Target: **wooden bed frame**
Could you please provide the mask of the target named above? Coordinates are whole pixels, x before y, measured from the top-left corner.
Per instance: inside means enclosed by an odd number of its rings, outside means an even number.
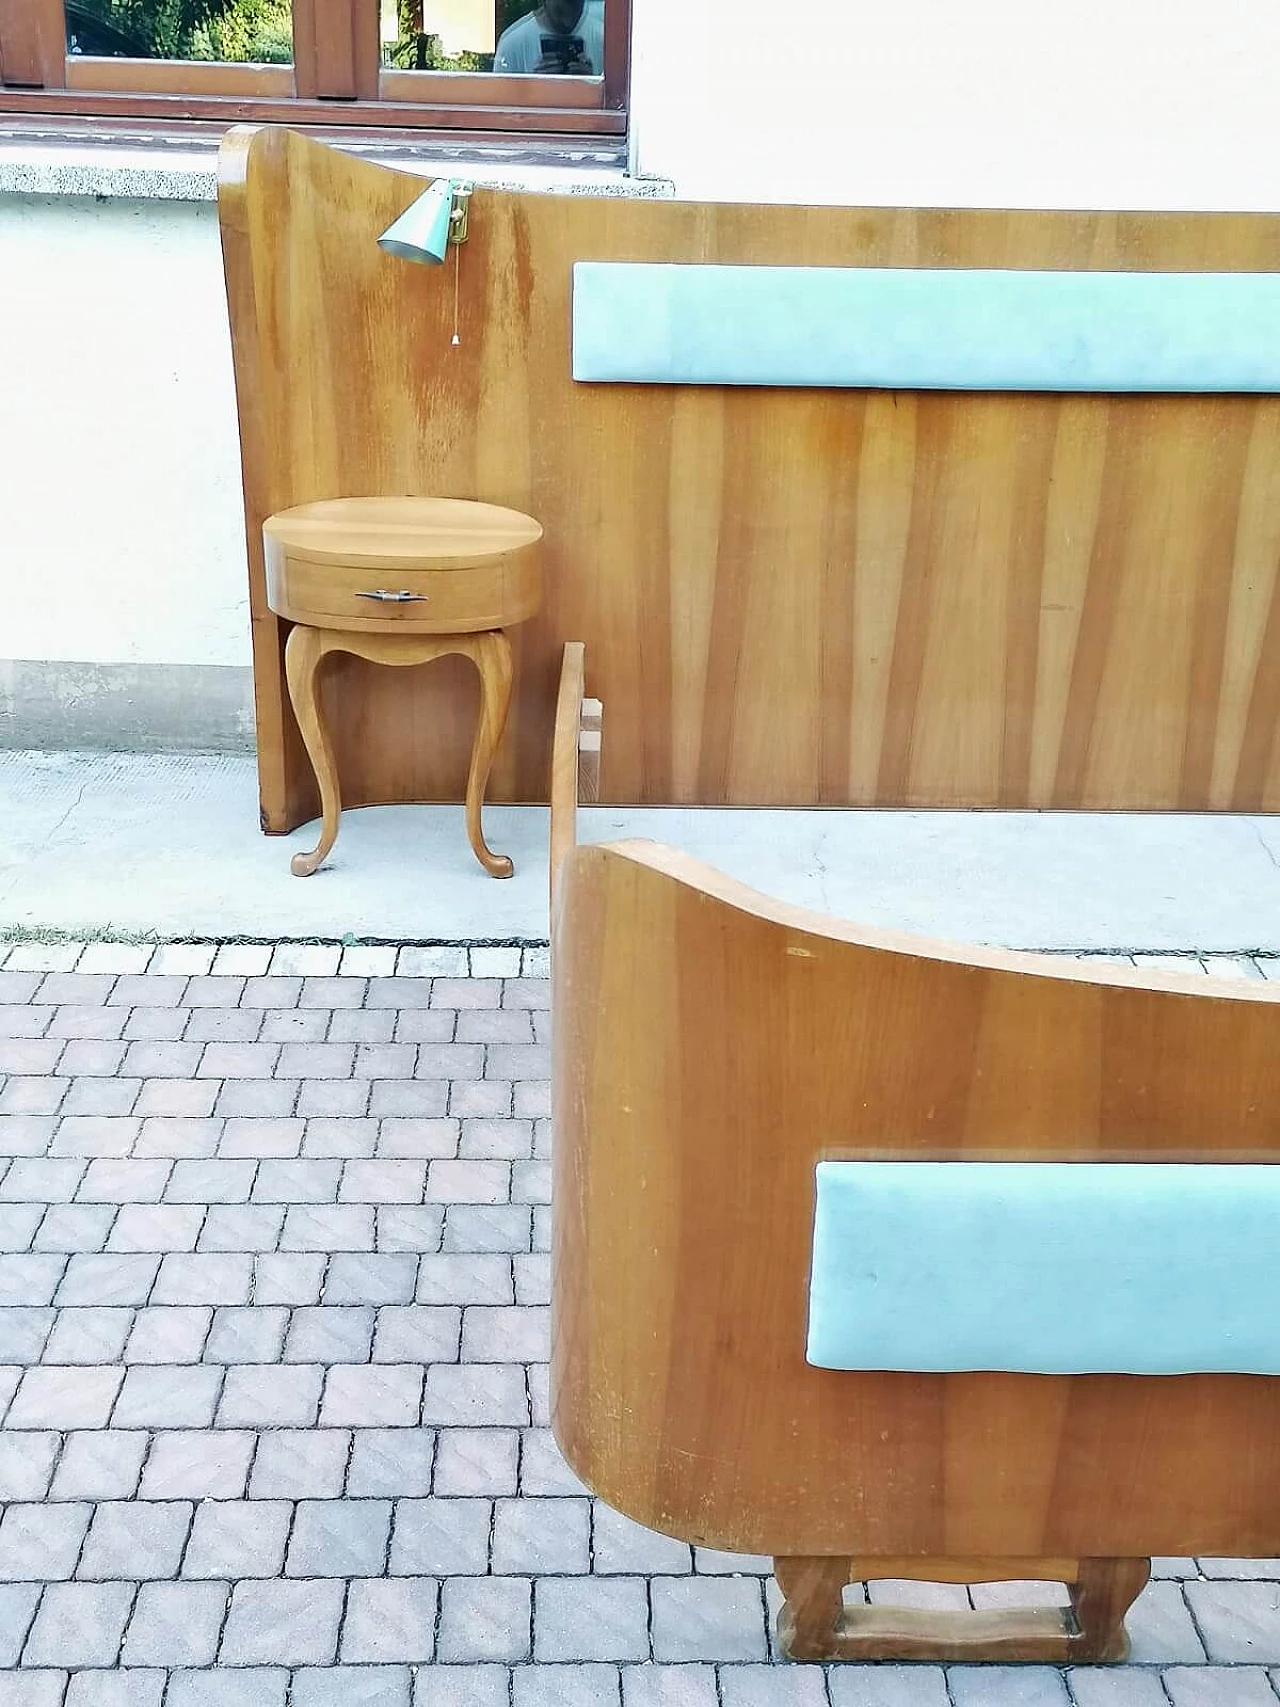
[[[452,343],[453,268],[416,267],[380,252],[375,238],[422,192],[423,180],[276,128],[230,130],[219,154],[219,206],[240,419],[263,828],[279,834],[316,815],[316,789],[284,687],[287,623],[266,606],[261,525],[270,513],[331,496],[435,495],[481,499],[532,514],[544,526],[544,608],[521,632],[512,716],[491,777],[491,800],[544,802],[561,650],[567,637],[585,641],[611,727],[600,798],[611,803],[1270,811],[1280,806],[1280,401],[1267,395],[1101,395],[576,383],[572,377],[571,280],[577,262],[671,261],[801,267],[1216,272],[1280,271],[1280,216],[755,206],[474,190],[467,242],[457,251],[460,343]],[[322,694],[346,804],[463,799],[477,687],[464,659],[391,672],[347,656],[327,664]]]
[[[1280,1380],[1274,1377],[879,1373],[814,1368],[804,1360],[814,1164],[831,1159],[1254,1162],[1280,1158],[1280,985],[1149,974],[866,930],[770,901],[677,851],[647,843],[574,847],[575,765],[583,727],[584,649],[566,647],[555,741],[553,829],[554,1190],[552,1424],[567,1461],[596,1494],[643,1524],[700,1545],[772,1556],[784,1596],[780,1643],[795,1658],[1123,1659],[1125,1610],[1147,1580],[1149,1554],[1271,1556],[1280,1551]],[[1070,1585],[1070,1605],[947,1615],[841,1605],[846,1583],[886,1577],[951,1582],[1039,1579]]]

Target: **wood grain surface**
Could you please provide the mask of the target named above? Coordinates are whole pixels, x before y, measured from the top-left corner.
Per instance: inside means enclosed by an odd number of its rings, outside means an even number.
[[[494,798],[545,800],[561,644],[584,640],[611,726],[600,797],[607,802],[1272,810],[1280,804],[1280,398],[1239,396],[1121,396],[855,392],[575,385],[570,376],[570,274],[575,259],[945,267],[1278,270],[1280,216],[959,211],[716,205],[476,191],[459,273],[460,342],[453,346],[453,272],[384,257],[374,239],[420,192],[423,182],[280,130],[236,131],[222,146],[220,200],[243,446],[264,823],[282,831],[314,811],[312,788],[282,689],[283,625],[266,609],[259,529],[270,512],[332,496],[418,494],[479,498],[531,514],[545,526],[546,601],[524,633],[510,736],[494,770]],[[379,674],[353,659],[327,682],[340,765],[351,800],[460,799],[473,714],[463,669]],[[406,722],[431,723],[440,739],[408,752],[395,734]]]
[[[1280,1379],[1228,1375],[1167,1377],[864,1373],[817,1369],[804,1362],[815,1163],[833,1158],[1273,1161],[1280,1153],[1280,986],[1129,973],[862,930],[768,902],[687,857],[647,843],[577,848],[559,869],[553,959],[555,1157],[551,1401],[554,1433],[576,1473],[607,1502],[648,1526],[709,1547],[806,1559],[821,1555],[902,1560],[1140,1560],[1151,1554],[1272,1556],[1280,1551]]]

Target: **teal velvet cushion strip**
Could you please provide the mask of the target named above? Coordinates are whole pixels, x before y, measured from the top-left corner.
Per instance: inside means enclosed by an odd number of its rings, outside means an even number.
[[[827,1369],[1171,1374],[1205,1372],[1280,1374],[1280,1165],[823,1162],[818,1165],[807,1362]]]
[[[1280,392],[1280,273],[1175,273],[775,267],[578,262],[573,269],[573,377],[579,381],[718,385],[1093,392]]]

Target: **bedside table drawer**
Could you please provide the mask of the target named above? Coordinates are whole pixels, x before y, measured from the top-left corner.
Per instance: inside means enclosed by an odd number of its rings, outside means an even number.
[[[297,623],[378,632],[462,633],[500,628],[523,621],[539,609],[541,588],[537,550],[532,548],[497,562],[457,568],[378,568],[317,562],[295,555],[268,534],[265,538],[267,603],[275,613]]]

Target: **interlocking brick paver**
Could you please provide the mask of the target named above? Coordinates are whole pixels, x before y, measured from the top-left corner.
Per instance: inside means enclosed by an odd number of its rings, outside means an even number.
[[[1175,1581],[1151,1582],[1138,1598],[1126,1617],[1126,1626],[1130,1635],[1132,1659],[1137,1663],[1160,1664],[1204,1661],[1204,1649],[1184,1599],[1181,1585]]]
[[[332,1499],[342,1495],[351,1447],[349,1430],[313,1429],[296,1430],[278,1429],[260,1435],[249,1490],[253,1499]],[[388,1490],[351,1488],[350,1492],[383,1492]]]
[[[411,1206],[381,1205],[376,1208],[376,1242],[379,1252],[435,1253],[439,1250],[444,1224],[443,1210],[437,1205]]]
[[[451,1361],[458,1357],[461,1312],[457,1307],[386,1306],[377,1312],[377,1330],[373,1348],[373,1360],[380,1362],[412,1362],[429,1363]]]
[[[368,1114],[378,1118],[436,1118],[445,1116],[448,1112],[449,1088],[447,1081],[372,1080],[359,1082],[369,1085]]]
[[[371,1205],[292,1205],[287,1208],[281,1238],[281,1250],[332,1253],[370,1251],[374,1248],[374,1211]]]
[[[454,1429],[441,1430],[437,1443],[434,1485],[436,1492],[446,1495],[491,1497],[516,1494],[518,1479],[519,1435],[514,1429]]]
[[[213,1205],[207,1210],[197,1242],[197,1249],[202,1252],[240,1252],[257,1253],[273,1251],[278,1243],[283,1225],[285,1210],[283,1205]]]
[[[52,1204],[45,1211],[32,1243],[35,1250],[71,1253],[89,1253],[102,1251],[119,1211],[112,1205]]]
[[[282,1569],[292,1507],[285,1501],[252,1500],[248,1501],[204,1501],[196,1507],[189,1541],[182,1563],[182,1576],[191,1579],[275,1578]]]
[[[6,1431],[0,1434],[0,1504],[15,1501],[39,1501],[45,1497],[50,1483],[54,1463],[61,1445],[60,1435],[53,1431],[27,1432]]]
[[[1056,1670],[1042,1666],[969,1666],[952,1666],[946,1675],[955,1707],[1024,1707],[1067,1707],[1068,1695],[1062,1675]]]
[[[76,1195],[79,1201],[90,1203],[155,1203],[160,1200],[173,1165],[164,1159],[124,1159],[98,1157],[89,1162]]]
[[[650,1586],[654,1659],[666,1661],[762,1660],[767,1656],[766,1623],[759,1583],[751,1577],[672,1577],[655,1579]]]
[[[1169,1707],[1170,1696],[1163,1690],[1159,1674],[1151,1671],[1138,1671],[1131,1667],[1116,1670],[1081,1666],[1068,1673],[1069,1692],[1075,1707]],[[833,1687],[832,1696],[834,1707],[845,1707]],[[946,1697],[939,1696],[939,1707],[946,1707]],[[904,1696],[901,1707],[914,1707]]]
[[[177,1161],[164,1193],[168,1203],[224,1204],[240,1204],[247,1201],[254,1186],[258,1164],[253,1160],[202,1159]]]
[[[450,1203],[446,1211],[441,1250],[448,1254],[476,1254],[513,1253],[531,1250],[532,1212],[526,1205],[489,1205]]]
[[[85,1163],[74,1159],[20,1158],[11,1164],[0,1183],[0,1201],[45,1203],[68,1199],[73,1196],[85,1171]]]
[[[618,1668],[613,1665],[595,1663],[579,1665],[550,1664],[516,1667],[512,1675],[512,1699],[515,1707],[619,1707],[621,1686]]]
[[[254,1262],[254,1299],[258,1304],[280,1303],[292,1305],[307,1305],[317,1303],[320,1297],[328,1260],[322,1252],[292,1253],[258,1255]]]
[[[175,1576],[191,1524],[193,1508],[189,1501],[127,1501],[101,1503],[96,1507],[76,1573],[81,1579],[163,1578]]]
[[[434,1580],[426,1578],[376,1580],[351,1583],[342,1635],[341,1657],[344,1662],[430,1662],[434,1653],[438,1587]]]
[[[99,1305],[140,1306],[146,1303],[159,1273],[161,1259],[158,1255],[138,1254],[91,1254],[77,1253],[70,1256],[56,1299],[58,1305]]]
[[[305,1500],[298,1505],[286,1561],[286,1573],[291,1576],[312,1577],[366,1577],[380,1574],[384,1566],[391,1523],[391,1501],[371,1499]]]
[[[151,1116],[142,1120],[140,1133],[133,1147],[134,1157],[186,1159],[210,1157],[215,1153],[224,1125],[222,1119],[213,1117],[173,1116]]]
[[[315,1422],[320,1400],[323,1372],[317,1365],[291,1364],[286,1366],[259,1366],[228,1368],[217,1415],[221,1427],[265,1428],[309,1426]]]
[[[409,1667],[381,1664],[370,1666],[342,1665],[330,1668],[302,1669],[294,1673],[290,1697],[291,1707],[409,1707],[413,1685],[413,1675]]]
[[[505,1119],[512,1113],[513,1089],[510,1081],[503,1079],[454,1080],[449,1089],[448,1112],[452,1117]]]
[[[236,1670],[215,1670],[177,1671],[171,1673],[165,1707],[285,1707],[290,1674],[283,1668],[245,1668]]]
[[[138,1490],[142,1465],[150,1438],[145,1431],[95,1430],[68,1434],[52,1483],[51,1498],[55,1500],[109,1501],[131,1499]]]
[[[237,1431],[169,1430],[154,1436],[139,1490],[143,1499],[160,1500],[217,1498],[222,1499],[243,1498],[256,1440],[254,1433]]]
[[[253,1191],[254,1202],[287,1204],[316,1203],[332,1203],[336,1200],[342,1165],[337,1161],[301,1159],[285,1160],[267,1160],[260,1163]]]
[[[112,1413],[112,1424],[117,1428],[161,1427],[203,1428],[212,1422],[225,1374],[220,1367],[176,1364],[157,1367],[130,1365]]]
[[[593,1516],[593,1570],[600,1575],[636,1574],[659,1575],[688,1573],[691,1568],[691,1551],[688,1545],[646,1528],[601,1502],[595,1502]],[[526,1461],[526,1483],[530,1466]]]
[[[106,1365],[119,1359],[132,1327],[134,1312],[127,1308],[104,1306],[65,1309],[59,1312],[43,1352],[43,1362],[55,1365]]]
[[[536,1496],[574,1496],[584,1494],[588,1491],[565,1462],[548,1427],[527,1429],[522,1435],[521,1460],[521,1493]]]
[[[358,1429],[354,1434],[346,1487],[350,1496],[382,1496],[398,1498],[430,1494],[435,1454],[435,1433],[422,1429]]]
[[[144,1205],[128,1204],[119,1209],[107,1243],[108,1251],[159,1253],[192,1251],[195,1247],[206,1213],[203,1204],[166,1205]]]
[[[590,1567],[590,1507],[587,1500],[522,1498],[499,1498],[495,1505],[491,1556],[493,1573],[526,1575],[586,1573]]]
[[[335,1658],[345,1586],[337,1578],[309,1582],[283,1581],[242,1581],[235,1584],[220,1653],[222,1663],[230,1665],[326,1665]]]
[[[721,1707],[827,1707],[826,1683],[822,1669],[815,1666],[789,1665],[784,1669],[768,1664],[723,1665],[719,1673]],[[902,1707],[948,1707],[941,1672],[935,1672],[940,1692],[931,1697],[924,1682],[918,1693],[902,1703]],[[871,1694],[859,1707],[880,1707],[880,1698]],[[882,1668],[872,1670],[873,1679]],[[887,1698],[882,1707],[890,1707]]]
[[[87,1504],[77,1503],[64,1505],[10,1504],[0,1518],[0,1581],[52,1581],[70,1578],[73,1574],[92,1512]]]
[[[419,1266],[417,1295],[420,1302],[432,1304],[482,1304],[501,1305],[511,1303],[514,1297],[511,1258],[499,1255],[450,1254],[423,1257]]]
[[[338,1253],[330,1261],[325,1293],[326,1302],[335,1305],[366,1303],[381,1305],[405,1304],[413,1299],[417,1274],[417,1256],[411,1252],[381,1253]]]
[[[0,1252],[7,1254],[23,1253],[30,1249],[37,1230],[46,1212],[44,1203],[26,1203],[22,1204],[7,1204],[0,1208]]]
[[[421,1369],[408,1365],[357,1365],[332,1365],[326,1376],[321,1421],[324,1426],[413,1426],[419,1422],[423,1376]]]
[[[226,1118],[218,1148],[219,1156],[229,1159],[285,1159],[298,1157],[306,1122],[295,1116],[262,1117],[238,1116]]]
[[[55,1323],[55,1312],[50,1306],[7,1305],[0,1308],[0,1364],[33,1364],[38,1362]]]
[[[529,1658],[531,1646],[531,1584],[526,1578],[454,1577],[443,1582],[437,1653],[442,1661],[496,1661],[510,1663]]]
[[[136,1312],[131,1333],[123,1355],[127,1362],[143,1364],[194,1364],[199,1362],[211,1325],[213,1312],[210,1306],[166,1306],[142,1308]]]
[[[212,1664],[216,1654],[229,1592],[228,1584],[218,1582],[152,1582],[141,1584],[120,1657],[125,1666],[198,1666]]]
[[[462,1357],[464,1361],[500,1363],[546,1361],[549,1355],[549,1312],[544,1306],[502,1307],[470,1306],[463,1312]]]
[[[34,1617],[42,1586],[36,1583],[0,1584],[0,1667],[12,1667],[17,1665],[27,1634]]]
[[[501,1118],[466,1118],[462,1120],[458,1154],[463,1159],[523,1160],[531,1157],[533,1138],[532,1122],[505,1116]]]
[[[88,1667],[113,1666],[118,1658],[123,1632],[136,1593],[132,1582],[75,1583],[55,1582],[47,1586],[24,1649],[24,1662],[32,1667],[53,1666]]]
[[[104,1158],[123,1158],[133,1153],[142,1124],[141,1120],[133,1115],[79,1113],[67,1116],[65,1105],[50,1151],[53,1156],[85,1159]]]
[[[115,1368],[43,1366],[25,1371],[5,1419],[6,1427],[13,1429],[73,1429],[105,1426],[123,1379],[123,1370]]]
[[[294,1116],[298,1101],[299,1083],[293,1079],[239,1080],[223,1080],[214,1108],[216,1114],[223,1117],[268,1118]]]
[[[348,1116],[327,1115],[308,1118],[304,1123],[305,1134],[301,1147],[301,1154],[307,1158],[326,1160],[333,1159],[367,1159],[373,1156],[377,1145],[378,1121],[361,1115]]]
[[[370,1305],[332,1307],[327,1305],[300,1308],[293,1311],[283,1351],[285,1362],[352,1363],[367,1361],[370,1355],[375,1324],[375,1311]]]
[[[215,1311],[211,1330],[204,1352],[204,1360],[211,1362],[229,1364],[273,1363],[280,1360],[289,1314],[284,1306],[238,1306],[220,1308]]]
[[[411,1499],[398,1501],[390,1560],[392,1574],[420,1576],[424,1574],[483,1575],[487,1569],[492,1509],[489,1500],[435,1497],[428,1499]]]
[[[1227,1584],[1220,1582],[1187,1582],[1184,1591],[1211,1661],[1270,1663],[1280,1662],[1280,1582],[1245,1582]]]
[[[649,1657],[647,1586],[641,1578],[592,1579],[594,1578],[540,1578],[536,1585],[535,1658],[548,1661],[639,1660]]]
[[[1171,1707],[1271,1707],[1275,1698],[1263,1670],[1243,1667],[1201,1667],[1197,1668],[1174,1668],[1163,1673],[1163,1680]]]
[[[518,1365],[440,1365],[429,1367],[426,1376],[422,1419],[425,1423],[458,1427],[474,1427],[499,1425],[518,1426],[529,1422],[529,1408],[524,1370]]]
[[[248,1303],[251,1294],[253,1263],[251,1256],[241,1253],[167,1254],[162,1260],[151,1298],[156,1304],[221,1305]]]

